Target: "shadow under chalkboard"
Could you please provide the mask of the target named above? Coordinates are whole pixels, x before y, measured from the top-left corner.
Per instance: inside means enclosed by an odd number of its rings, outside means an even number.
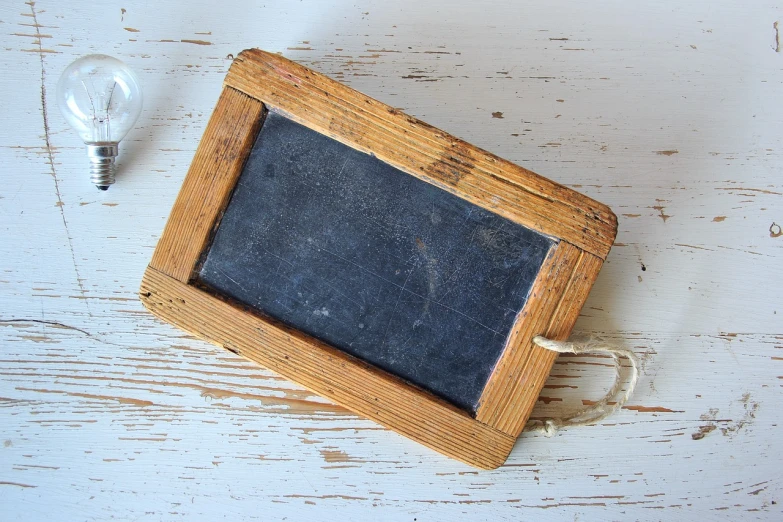
[[[484,387],[506,343],[511,328],[554,241],[548,237],[481,208],[324,135],[307,128],[273,111],[268,114],[198,273],[198,281],[218,292],[427,390],[474,414]]]

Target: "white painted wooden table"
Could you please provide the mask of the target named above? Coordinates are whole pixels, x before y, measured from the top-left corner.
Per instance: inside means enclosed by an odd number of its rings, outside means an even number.
[[[0,6],[2,124],[0,152],[0,520],[523,520],[781,519],[783,496],[780,419],[783,378],[783,234],[783,60],[773,23],[783,20],[783,10],[772,2],[667,2],[635,7],[626,2],[607,3],[442,1],[274,2],[183,0],[168,2],[6,1]],[[644,361],[644,373],[630,406],[600,425],[563,431],[553,438],[523,434],[505,467],[482,473],[443,457],[330,404],[256,366],[161,323],[143,309],[135,293],[219,92],[232,54],[252,46],[282,53],[465,139],[610,205],[620,217],[619,236],[576,329],[599,333],[632,346]],[[76,57],[95,51],[119,56],[137,70],[145,88],[145,108],[138,125],[121,145],[119,182],[103,194],[90,185],[84,147],[56,109],[53,94],[60,71]],[[600,396],[612,380],[606,358],[560,357],[533,416],[553,415]]]

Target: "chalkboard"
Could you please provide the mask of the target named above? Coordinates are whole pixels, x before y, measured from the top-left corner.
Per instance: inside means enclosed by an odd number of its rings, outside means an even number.
[[[486,382],[503,350],[516,316],[525,304],[532,285],[555,240],[495,214],[272,111],[268,113],[197,275],[200,283],[224,295],[438,395],[462,409],[474,414]]]
[[[140,300],[157,317],[259,364],[360,415],[439,452],[485,470],[503,464],[525,426],[557,355],[533,341],[538,334],[558,341],[568,338],[617,234],[617,219],[609,207],[490,153],[280,55],[252,48],[236,56],[140,286]]]

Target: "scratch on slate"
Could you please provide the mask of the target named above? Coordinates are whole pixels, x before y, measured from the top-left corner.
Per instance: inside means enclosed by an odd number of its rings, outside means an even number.
[[[393,309],[390,315],[389,322],[386,329],[381,345],[382,347],[386,345],[388,334],[399,304],[402,298],[403,293],[405,292],[405,288],[413,273],[418,267],[418,264],[415,264],[410,270],[406,278],[404,283],[401,288],[396,301]]]
[[[349,263],[355,266],[361,270],[374,276],[391,285],[422,299],[431,301],[440,306],[461,316],[498,335],[503,335],[502,333],[484,324],[472,317],[458,310],[448,306],[440,302],[432,300],[427,297],[412,291],[390,280],[385,278],[378,274],[355,262],[325,248],[320,248],[325,252]]]
[[[330,288],[339,295],[345,299],[357,305],[360,309],[364,309],[364,305],[358,301],[352,298],[343,292],[339,290],[336,286],[332,285],[332,281],[325,281],[324,279],[323,283]]]
[[[244,286],[243,286],[230,276],[224,271],[218,267],[217,270],[242,290],[244,291],[245,290]]]
[[[53,153],[51,145],[46,99],[44,50],[42,46],[40,27],[37,20],[37,14],[35,10],[35,1],[32,0],[27,2],[30,7],[37,38],[41,68],[41,102],[47,160],[50,167],[50,173],[54,181],[57,200],[57,205],[60,211],[68,242],[72,260],[81,296],[84,301],[87,308],[88,315],[92,317],[89,302],[86,298],[86,294],[75,258],[72,238],[68,226],[64,211],[64,204],[62,200],[57,177],[54,165]]]
[[[346,158],[346,159],[338,174],[338,176],[342,175],[343,172],[350,158]]]
[[[774,22],[773,27],[775,30],[775,52],[780,53],[781,51],[780,37],[779,22],[778,21]]]
[[[270,251],[266,249],[262,248],[263,251],[268,254],[283,262],[284,262],[293,267],[295,266],[293,263],[278,255],[277,255]]]

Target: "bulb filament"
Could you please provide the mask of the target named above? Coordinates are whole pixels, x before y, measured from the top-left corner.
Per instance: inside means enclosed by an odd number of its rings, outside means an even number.
[[[112,142],[111,135],[111,124],[109,111],[114,91],[118,83],[114,81],[104,108],[102,103],[96,106],[96,101],[83,80],[82,84],[90,100],[93,111],[93,138],[95,143],[106,142]],[[96,93],[96,97],[101,101],[105,98],[105,93]],[[97,91],[93,86],[93,91]]]

